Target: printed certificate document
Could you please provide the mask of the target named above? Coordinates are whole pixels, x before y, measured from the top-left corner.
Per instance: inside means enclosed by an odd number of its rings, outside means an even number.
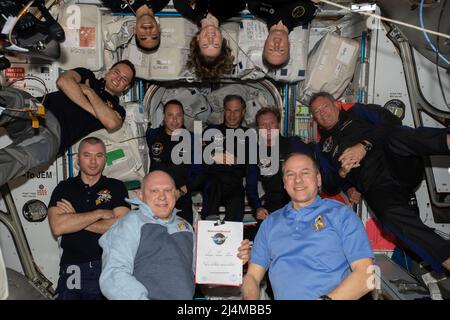
[[[237,257],[238,249],[243,239],[243,222],[229,222],[227,221],[223,224],[218,224],[214,221],[199,221],[197,225],[196,275],[196,283],[203,284],[238,286],[242,284],[242,260]]]

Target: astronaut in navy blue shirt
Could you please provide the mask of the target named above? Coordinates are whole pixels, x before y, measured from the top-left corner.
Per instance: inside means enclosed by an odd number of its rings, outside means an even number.
[[[285,206],[291,200],[283,186],[281,167],[284,162],[289,155],[294,152],[303,152],[315,157],[320,162],[320,169],[323,176],[328,177],[328,171],[333,170],[328,162],[319,151],[314,151],[314,147],[305,143],[297,136],[286,137],[281,135],[279,131],[281,118],[280,112],[276,109],[268,107],[263,107],[256,113],[255,120],[259,132],[258,141],[258,148],[266,148],[265,152],[258,151],[258,160],[256,165],[248,165],[249,171],[247,182],[247,188],[251,194],[258,194],[257,189],[257,184],[260,180],[265,195],[260,199],[259,197],[250,197],[249,201],[256,200],[256,203],[251,203],[252,207],[256,209],[255,214],[258,221],[264,220],[269,214]],[[275,159],[279,164],[274,166]],[[278,151],[277,155],[273,151]],[[330,175],[331,180],[334,175]]]
[[[183,129],[187,131],[184,127],[184,114],[183,105],[177,100],[171,100],[165,103],[163,110],[163,124],[159,127],[155,129],[149,128],[146,134],[146,138],[149,150],[150,164],[149,172],[161,170],[170,174],[176,183],[177,200],[175,208],[181,210],[176,213],[192,224],[193,222],[192,195],[192,190],[199,190],[203,180],[201,163],[195,164],[193,160],[193,146],[194,142],[193,138],[193,134],[189,132],[190,142],[186,144],[179,144],[183,141],[173,140],[172,138],[176,129]],[[189,163],[176,164],[172,156],[174,149],[180,157],[183,157],[183,153],[188,153]]]
[[[273,213],[264,220],[256,236],[251,254],[249,268],[244,280],[242,289],[244,299],[259,299],[260,283],[268,269],[275,299],[307,299],[342,300],[358,299],[373,289],[373,253],[362,222],[356,214],[346,206],[334,200],[320,198],[318,192],[322,182],[318,166],[313,158],[308,154],[294,153],[287,158],[283,166],[283,177],[284,187],[292,200],[287,205]]]

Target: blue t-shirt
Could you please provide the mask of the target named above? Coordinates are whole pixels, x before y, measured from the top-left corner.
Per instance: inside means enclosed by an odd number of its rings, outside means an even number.
[[[276,211],[263,221],[254,241],[250,262],[269,270],[269,276],[273,289],[275,299],[315,299],[334,290],[351,272],[351,263],[364,258],[374,258],[373,253],[362,222],[352,210],[337,201],[318,197],[309,207],[294,210],[291,202],[284,207]]]

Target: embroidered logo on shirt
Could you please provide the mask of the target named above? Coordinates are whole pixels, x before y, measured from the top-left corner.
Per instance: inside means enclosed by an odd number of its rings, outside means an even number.
[[[180,223],[179,224],[178,222],[177,227],[179,231],[186,230],[188,229],[188,225],[187,227],[186,223],[182,222]]]
[[[102,189],[104,190],[100,190],[97,194],[98,196],[96,200],[95,199],[95,204],[98,205],[99,205],[103,203],[107,203],[107,202],[111,201],[112,196],[109,190],[107,189]]]
[[[305,13],[305,8],[302,6],[297,6],[297,7],[293,9],[292,13],[292,17],[294,18],[298,18],[302,17]]]
[[[160,155],[164,147],[162,143],[158,142],[157,142],[153,144],[151,148],[153,155],[157,156]]]
[[[314,221],[314,231],[317,232],[323,229],[325,226],[324,220],[322,215],[320,215],[316,217]]]
[[[332,136],[330,136],[324,141],[322,149],[322,152],[328,153],[329,152],[332,150],[333,146],[334,145]]]

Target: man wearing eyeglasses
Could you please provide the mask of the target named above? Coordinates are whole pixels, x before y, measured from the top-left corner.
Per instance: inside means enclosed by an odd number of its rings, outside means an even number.
[[[133,64],[127,60],[116,62],[102,79],[97,79],[92,71],[84,68],[77,68],[63,73],[57,80],[58,91],[49,94],[43,103],[46,109],[45,121],[40,124],[38,128],[33,128],[31,119],[28,112],[24,112],[30,99],[34,99],[31,95],[16,89],[8,89],[0,92],[1,102],[7,106],[0,115],[0,126],[5,128],[9,136],[13,141],[10,145],[0,150],[0,185],[1,185],[37,166],[52,161],[57,154],[62,154],[67,148],[94,131],[104,128],[111,132],[121,128],[125,115],[125,110],[119,103],[119,96],[129,88],[135,78],[135,69]]]

